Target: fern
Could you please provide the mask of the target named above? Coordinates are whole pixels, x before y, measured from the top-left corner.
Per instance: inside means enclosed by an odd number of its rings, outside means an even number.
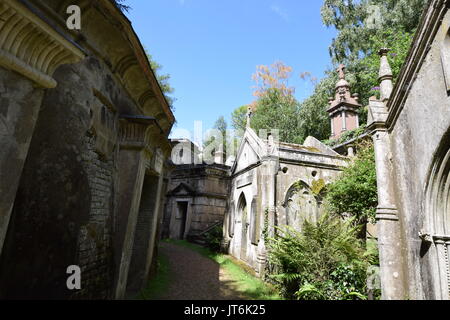
[[[358,228],[352,219],[346,221],[337,216],[329,214],[323,214],[316,223],[305,221],[301,233],[290,227],[277,228],[277,237],[267,239],[269,251],[269,261],[273,266],[270,277],[278,286],[286,298],[293,299],[328,299],[335,300],[360,299],[364,296],[366,283],[366,271],[368,263],[363,244],[357,237]]]

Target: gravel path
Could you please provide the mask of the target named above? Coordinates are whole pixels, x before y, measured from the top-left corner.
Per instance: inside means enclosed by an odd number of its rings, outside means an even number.
[[[169,260],[169,266],[171,281],[166,294],[160,297],[161,300],[242,300],[246,298],[235,289],[235,285],[226,272],[215,262],[188,248],[168,243],[161,243],[160,252],[166,256]]]

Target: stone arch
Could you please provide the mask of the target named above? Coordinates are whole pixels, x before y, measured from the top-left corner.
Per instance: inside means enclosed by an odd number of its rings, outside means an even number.
[[[286,193],[283,206],[285,210],[284,224],[300,231],[302,230],[302,226],[305,220],[314,222],[318,220],[319,206],[318,199],[313,193],[309,185],[301,180],[291,185],[291,186]]]
[[[260,227],[259,229],[260,221],[260,213],[258,207],[259,198],[258,197],[254,197],[251,204],[250,211],[250,231],[249,229],[250,236],[250,240],[253,245],[258,245],[258,243],[260,239]]]
[[[450,131],[448,131],[436,153],[429,175],[429,179],[426,188],[425,215],[427,227],[427,231],[421,231],[424,240],[430,243],[430,266],[435,269],[432,271],[436,297],[438,299],[450,299],[450,196]]]
[[[248,207],[246,198],[244,193],[242,192],[239,198],[237,210],[238,216],[240,220],[241,224],[241,235],[240,254],[240,258],[241,260],[245,260],[247,259],[247,255],[248,233],[248,229],[249,225],[248,220]]]

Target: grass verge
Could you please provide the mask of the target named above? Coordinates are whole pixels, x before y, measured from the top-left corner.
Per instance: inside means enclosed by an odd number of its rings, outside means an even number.
[[[169,260],[164,254],[160,252],[157,259],[158,267],[156,276],[151,279],[149,283],[149,286],[142,290],[136,299],[143,300],[153,300],[157,299],[161,296],[166,293],[169,286],[170,280],[171,278],[169,264]]]

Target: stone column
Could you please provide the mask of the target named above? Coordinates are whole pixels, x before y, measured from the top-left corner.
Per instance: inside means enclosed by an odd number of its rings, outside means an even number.
[[[382,299],[387,300],[398,300],[405,299],[406,295],[406,290],[405,277],[403,267],[403,258],[401,234],[401,228],[394,193],[394,183],[390,161],[390,143],[388,131],[385,126],[385,122],[387,117],[387,111],[383,102],[372,100],[369,103],[369,123],[368,127],[373,138],[375,153],[377,177],[378,206],[377,209],[377,223],[378,243],[380,260],[382,295]]]
[[[132,253],[134,237],[146,168],[146,164],[144,150],[147,144],[146,137],[148,126],[154,122],[154,118],[142,117],[122,117],[120,120],[120,143],[119,166],[118,216],[116,220],[116,228],[114,237],[115,287],[115,299],[121,299],[125,297],[128,273]]]
[[[16,194],[39,112],[45,89],[56,87],[57,83],[52,76],[55,70],[62,64],[75,63],[84,58],[84,54],[78,46],[54,30],[19,1],[9,0],[1,0],[0,5],[0,16],[5,17],[0,23],[0,154],[0,254],[1,254]],[[32,35],[33,39],[31,43],[26,41]]]

